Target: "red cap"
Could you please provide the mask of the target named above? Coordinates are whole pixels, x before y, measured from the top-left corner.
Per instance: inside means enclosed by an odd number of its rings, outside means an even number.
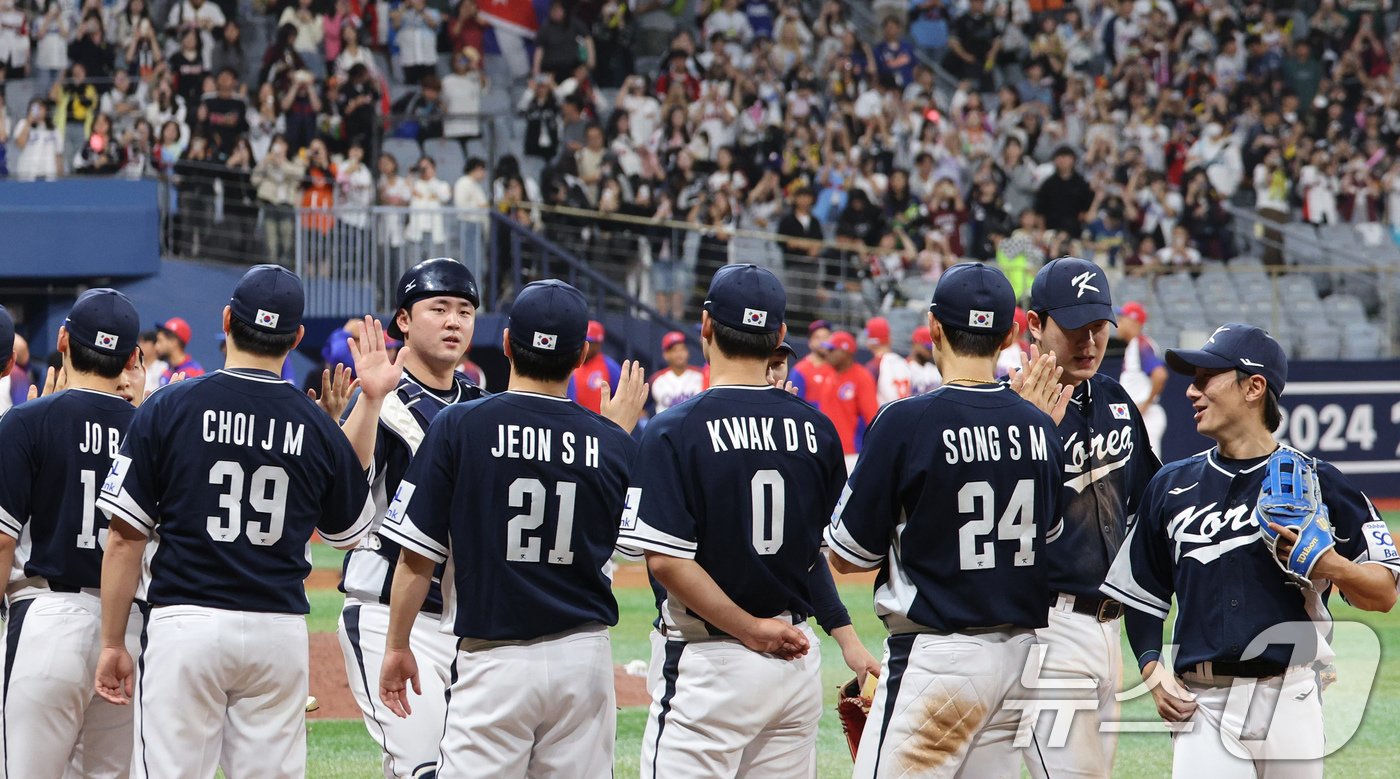
[[[685,334],[679,331],[671,331],[664,335],[661,341],[661,345],[663,352],[668,351],[676,345],[685,343],[686,339]]]
[[[1130,301],[1123,305],[1118,311],[1119,315],[1131,318],[1141,324],[1146,324],[1148,316],[1144,307],[1139,301]]]
[[[603,343],[605,336],[605,330],[602,324],[595,320],[590,320],[588,324],[586,338],[587,342],[594,343]]]
[[[183,318],[177,317],[173,317],[162,323],[157,325],[157,329],[169,331],[182,342],[182,344],[187,346],[191,341],[192,331],[189,325]]]
[[[851,333],[844,331],[837,331],[824,343],[824,347],[828,349],[835,349],[851,353],[855,353],[857,349],[855,338]]]
[[[880,317],[875,317],[868,320],[865,327],[866,341],[870,344],[888,345],[890,342],[890,326],[887,319]]]
[[[912,343],[918,344],[927,347],[932,347],[931,332],[929,326],[919,326],[913,330],[911,338]]]
[[[1028,337],[1028,318],[1026,312],[1018,306],[1014,309],[1013,320],[1018,329],[1019,336],[1024,337]]]

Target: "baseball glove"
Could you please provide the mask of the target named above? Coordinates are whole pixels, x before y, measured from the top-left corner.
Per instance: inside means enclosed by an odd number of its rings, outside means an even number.
[[[862,694],[861,686],[858,678],[854,678],[838,688],[838,700],[836,708],[848,745],[852,758],[855,758],[865,725],[871,708],[872,700]]]
[[[1302,588],[1312,589],[1311,573],[1317,562],[1335,543],[1326,505],[1322,502],[1314,462],[1295,451],[1280,446],[1269,458],[1266,475],[1254,513],[1272,557],[1280,566],[1292,583]],[[1270,527],[1270,522],[1297,531],[1298,539],[1289,552],[1286,562],[1278,556],[1279,534]]]

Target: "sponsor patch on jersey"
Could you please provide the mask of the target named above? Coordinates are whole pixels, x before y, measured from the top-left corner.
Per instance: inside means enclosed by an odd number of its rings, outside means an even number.
[[[278,322],[280,315],[276,313],[260,309],[256,313],[255,320],[257,325],[267,328],[273,328],[277,327]]]
[[[101,488],[103,492],[114,496],[119,495],[125,478],[132,461],[130,457],[118,454],[114,457],[112,465]]]
[[[989,311],[971,310],[970,309],[968,327],[991,328],[994,326],[994,313]]]
[[[1388,562],[1400,560],[1400,552],[1397,552],[1393,537],[1384,521],[1374,520],[1363,524],[1363,532],[1367,543],[1368,560],[1378,562]]]
[[[620,530],[631,530],[635,528],[638,520],[642,487],[630,487],[626,492],[623,511],[620,522]]]
[[[746,325],[760,327],[766,326],[766,322],[768,315],[767,311],[746,308],[744,311],[744,322]]]
[[[118,347],[119,337],[115,335],[100,331],[98,331],[94,340],[94,344],[97,348],[110,350],[114,350]]]
[[[556,350],[558,336],[554,334],[535,332],[532,344],[534,348],[544,350],[552,351]]]
[[[1115,403],[1109,405],[1114,418],[1121,420],[1126,420],[1130,419],[1128,404],[1122,403]]]
[[[391,503],[385,513],[384,521],[396,524],[401,523],[406,515],[406,510],[416,488],[413,484],[402,480]]]

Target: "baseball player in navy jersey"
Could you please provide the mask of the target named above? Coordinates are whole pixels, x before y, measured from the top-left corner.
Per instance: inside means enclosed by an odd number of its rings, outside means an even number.
[[[862,675],[879,667],[857,638],[820,553],[821,534],[845,477],[840,442],[831,423],[807,403],[768,383],[769,360],[785,335],[786,293],[770,270],[737,263],[719,270],[712,280],[702,314],[702,343],[712,370],[709,390],[655,418],[645,429],[622,517],[619,546],[644,553],[660,597],[659,633],[653,641],[652,702],[643,739],[641,776],[663,778],[794,777],[815,775],[815,742],[822,698],[818,644],[806,620],[814,614],[840,645],[848,665]]]
[[[1016,774],[1020,751],[1013,748],[1020,711],[1004,704],[1007,699],[1034,697],[1019,683],[1037,628],[1045,625],[1048,584],[1047,535],[1061,508],[1061,456],[1051,418],[995,379],[996,353],[1015,337],[1013,288],[999,270],[972,262],[946,270],[935,289],[929,327],[945,383],[935,391],[886,405],[866,435],[866,447],[825,533],[834,566],[843,573],[877,568],[875,608],[889,631],[881,676],[858,750],[855,777],[1004,777]]]
[[[447,673],[456,651],[453,637],[439,629],[443,607],[440,571],[435,575],[412,631],[413,648],[425,671],[418,682],[425,693],[408,719],[395,717],[382,706],[377,691],[389,619],[393,577],[399,553],[399,545],[376,530],[431,422],[443,409],[486,395],[456,370],[473,337],[479,296],[475,278],[464,265],[448,257],[420,262],[404,274],[397,287],[396,311],[389,333],[405,341],[396,362],[389,362],[379,322],[365,318],[366,338],[350,344],[361,387],[347,412],[343,427],[364,466],[371,470],[371,495],[376,508],[373,529],[346,559],[341,588],[347,593],[338,631],[351,689],[362,711],[368,730],[384,752],[383,768],[386,778],[430,775],[436,765],[445,712]],[[604,412],[627,429],[634,427],[646,389],[639,366],[627,363],[615,398],[627,401],[606,403]]]
[[[112,289],[93,289],[80,296],[59,332],[57,350],[62,353],[67,389],[15,407],[0,422],[0,571],[15,572],[8,587],[9,616],[4,681],[5,776],[62,778],[68,770],[81,777],[126,777],[131,763],[132,724],[131,709],[115,706],[96,696],[91,684],[100,648],[100,580],[107,519],[95,506],[97,493],[134,413],[133,405],[116,394],[128,368],[139,366],[139,316],[127,297]],[[129,602],[120,619],[128,649],[136,651],[142,619]]]
[[[302,336],[303,289],[299,277],[282,267],[260,264],[242,277],[222,315],[228,356],[223,370],[161,388],[140,406],[103,484],[98,506],[112,516],[101,578],[102,648],[95,675],[97,692],[113,704],[135,703],[134,777],[208,777],[220,766],[228,777],[302,777],[305,771],[305,711],[308,681],[307,600],[303,582],[311,569],[308,544],[314,532],[340,548],[354,545],[370,525],[367,479],[345,435],[317,404],[278,376],[284,359]],[[149,605],[138,674],[124,641],[128,612],[139,593]]]
[[[1198,432],[1217,443],[1211,450],[1165,466],[1150,482],[1135,521],[1102,589],[1128,606],[1127,629],[1131,644],[1163,720],[1191,724],[1173,737],[1174,777],[1323,777],[1324,734],[1319,680],[1313,666],[1331,661],[1329,597],[1335,588],[1355,608],[1385,613],[1395,604],[1400,562],[1389,531],[1369,500],[1329,463],[1310,460],[1335,546],[1327,546],[1312,565],[1310,585],[1296,586],[1277,563],[1254,516],[1276,449],[1273,431],[1280,422],[1278,399],[1285,387],[1288,363],[1280,345],[1263,330],[1232,322],[1218,328],[1200,350],[1167,350],[1168,367],[1194,378],[1187,390]],[[1175,597],[1177,610],[1172,640],[1176,648],[1170,671],[1163,666],[1163,623]],[[1297,533],[1283,529],[1277,551],[1287,558]],[[1301,453],[1286,451],[1281,454],[1308,461]]]
[[[1050,537],[1049,574],[1052,591],[1048,624],[1037,632],[1045,651],[1039,673],[1044,680],[1067,679],[1059,688],[1050,680],[1044,686],[1055,698],[1079,702],[1072,711],[1050,708],[1037,718],[1035,748],[1026,750],[1026,763],[1034,777],[1101,777],[1111,775],[1117,732],[1101,730],[1100,724],[1116,720],[1122,676],[1120,602],[1104,597],[1098,588],[1120,546],[1149,478],[1160,468],[1135,402],[1115,380],[1099,373],[1114,315],[1108,279],[1095,263],[1067,256],[1046,264],[1033,279],[1027,320],[1038,353],[1055,355],[1058,373],[1037,372],[1043,392],[1023,384],[1028,375],[1013,376],[1012,384],[1056,419],[1063,456],[1066,497],[1062,523]],[[1058,716],[1071,717],[1067,740],[1062,743],[1055,737]]]
[[[582,293],[560,281],[543,281],[526,285],[514,302],[502,346],[512,365],[508,392],[448,409],[437,416],[399,487],[379,532],[402,548],[394,583],[389,634],[379,683],[381,700],[398,716],[407,717],[420,701],[422,675],[409,636],[437,564],[446,564],[444,627],[457,643],[449,669],[446,726],[439,752],[438,777],[611,777],[616,713],[608,626],[617,624],[618,610],[605,569],[612,554],[636,444],[621,427],[574,402],[566,394],[569,376],[586,359],[587,305]]]

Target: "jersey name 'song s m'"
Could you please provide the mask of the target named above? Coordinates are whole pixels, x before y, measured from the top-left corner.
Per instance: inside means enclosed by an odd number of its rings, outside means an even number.
[[[1237,661],[1256,636],[1272,626],[1310,620],[1329,624],[1328,589],[1320,593],[1291,586],[1260,538],[1261,531],[1252,516],[1267,470],[1268,456],[1247,460],[1226,460],[1215,449],[1165,466],[1149,483],[1136,520],[1102,591],[1141,611],[1165,619],[1174,595],[1180,616],[1174,625],[1175,665],[1178,674],[1203,661]],[[1329,463],[1317,462],[1317,479],[1337,540],[1336,551],[1351,561],[1380,563],[1400,574],[1400,560],[1387,527],[1369,500]],[[1294,647],[1281,643],[1269,645],[1257,659],[1282,666],[1292,665]],[[1304,658],[1329,660],[1330,650],[1323,642],[1331,630],[1320,626],[1307,637],[1318,637],[1318,646],[1299,648],[1317,656]]]
[[[360,536],[371,520],[367,483],[352,448],[336,424],[299,390],[269,372],[227,369],[162,388],[137,409],[121,449],[103,483],[99,506],[151,536],[150,576],[146,598],[153,605],[192,605],[239,611],[306,614],[309,610],[303,583],[311,568],[306,545],[315,529],[330,543],[347,543]]]
[[[359,546],[346,555],[342,572],[341,591],[362,601],[388,603],[400,549],[399,545],[380,534],[378,528],[406,470],[433,419],[452,404],[479,399],[487,394],[460,373],[455,373],[453,391],[449,398],[427,389],[406,372],[397,387],[385,401],[379,422],[371,481],[371,496],[375,506],[374,528]],[[429,613],[440,614],[443,608],[440,569],[436,571],[422,610]],[[343,414],[342,420],[348,419],[358,395]]]
[[[845,478],[840,442],[830,421],[804,401],[772,387],[716,386],[656,417],[645,430],[621,521],[620,547],[635,552],[645,550],[696,561],[735,604],[750,614],[764,619],[788,613],[798,622],[816,613],[825,628],[848,620],[838,603],[825,605],[830,576],[819,583],[813,573],[820,562],[820,534]],[[657,590],[661,626],[669,639],[686,641],[725,636],[723,632]]]
[[[99,588],[108,519],[94,504],[136,409],[116,395],[83,389],[70,389],[17,406],[0,419],[0,530],[17,538],[15,564],[25,578],[11,586],[11,601],[39,592],[45,581],[80,588]]]
[[[837,508],[826,537],[833,550],[856,565],[878,569],[874,606],[892,633],[928,630],[947,632],[1006,625],[1029,629],[1046,625],[1048,596],[1046,536],[1060,515],[1062,458],[1051,419],[1005,386],[945,386],[930,393],[887,404],[868,432],[866,449]]]
[[[1057,554],[1050,557],[1050,586],[1057,592],[1092,598],[1102,597],[1098,590],[1123,540],[1131,516],[1135,514],[1147,483],[1161,466],[1149,444],[1146,430],[1137,408],[1125,390],[1111,378],[1097,374],[1077,387],[1057,431],[1063,444],[1066,501],[1062,532],[1049,540],[1064,549],[1074,550],[1072,554]]]
[[[448,408],[439,413],[399,486],[380,531],[385,538],[444,565],[445,614],[458,637],[497,641],[527,641],[592,624],[615,625],[618,615],[609,577],[603,572],[615,546],[628,475],[638,445],[616,424],[566,399],[512,391]]]

